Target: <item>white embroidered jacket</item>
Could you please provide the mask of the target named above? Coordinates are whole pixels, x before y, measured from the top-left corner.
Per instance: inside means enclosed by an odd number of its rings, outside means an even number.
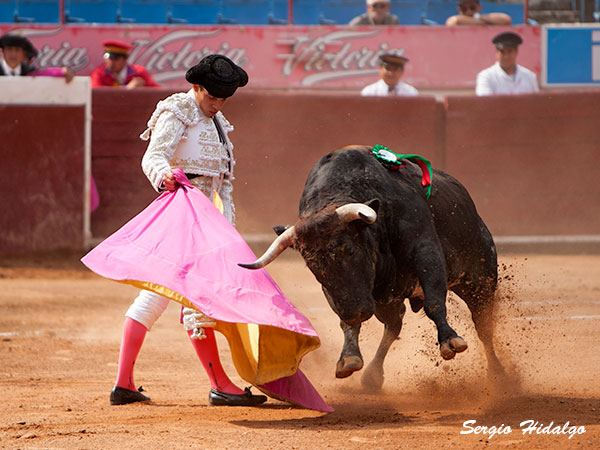
[[[148,123],[148,127],[140,137],[144,140],[151,139],[142,160],[142,168],[156,191],[160,190],[164,173],[173,168],[180,168],[187,174],[201,175],[189,181],[212,200],[214,189],[223,200],[224,214],[230,222],[234,224],[234,208],[232,194],[233,167],[235,163],[233,155],[233,146],[227,134],[234,129],[222,113],[218,112],[215,118],[220,124],[225,143],[220,142],[218,132],[213,118],[206,116],[199,107],[192,89],[186,93],[177,93],[159,102]]]

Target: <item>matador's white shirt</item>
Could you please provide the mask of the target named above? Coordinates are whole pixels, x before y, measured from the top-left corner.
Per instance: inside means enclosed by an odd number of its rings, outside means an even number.
[[[223,203],[224,214],[230,222],[234,224],[234,206],[232,196],[233,167],[235,163],[233,155],[233,146],[228,136],[229,132],[233,131],[233,127],[221,112],[217,113],[214,119],[205,115],[200,108],[192,89],[186,93],[177,93],[159,102],[148,123],[148,128],[140,137],[150,141],[142,160],[142,169],[156,190],[160,190],[164,173],[174,168],[180,168],[187,174],[201,175],[190,180],[193,185],[198,188],[212,200],[214,189],[219,195]],[[219,122],[224,142],[220,141],[215,120]]]
[[[522,94],[539,92],[539,87],[535,73],[528,69],[517,64],[514,75],[508,75],[501,67],[497,61],[494,65],[481,71],[477,76],[476,85],[476,95],[483,96],[501,94]]]
[[[418,96],[418,90],[409,84],[402,81],[399,81],[397,85],[390,91],[389,87],[381,78],[380,80],[364,87],[361,92],[361,96]]]

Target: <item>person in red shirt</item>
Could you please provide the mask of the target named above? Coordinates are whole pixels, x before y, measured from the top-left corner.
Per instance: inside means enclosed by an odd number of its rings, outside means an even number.
[[[106,40],[102,42],[105,49],[104,58],[104,63],[93,70],[90,75],[92,87],[99,87],[103,86],[122,87],[126,89],[131,89],[144,86],[149,87],[159,87],[160,85],[156,82],[148,71],[142,65],[129,64],[127,62],[132,46],[124,42],[116,40]]]

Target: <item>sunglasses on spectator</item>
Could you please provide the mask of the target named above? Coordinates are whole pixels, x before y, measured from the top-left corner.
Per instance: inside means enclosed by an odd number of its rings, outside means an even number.
[[[383,3],[375,3],[371,4],[372,7],[376,9],[383,9],[388,7],[389,5],[389,3],[381,2]]]

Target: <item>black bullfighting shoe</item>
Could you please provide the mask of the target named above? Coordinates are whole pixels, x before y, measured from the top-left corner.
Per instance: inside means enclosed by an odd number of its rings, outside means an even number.
[[[139,392],[143,390],[140,386],[139,391],[134,391],[124,388],[118,386],[114,386],[111,392],[110,397],[110,401],[111,405],[120,405],[141,402],[149,401],[151,399]]]
[[[209,395],[209,404],[215,406],[255,406],[266,402],[267,397],[263,395],[253,395],[247,386],[244,393],[240,395],[221,392],[215,389],[211,389]]]

